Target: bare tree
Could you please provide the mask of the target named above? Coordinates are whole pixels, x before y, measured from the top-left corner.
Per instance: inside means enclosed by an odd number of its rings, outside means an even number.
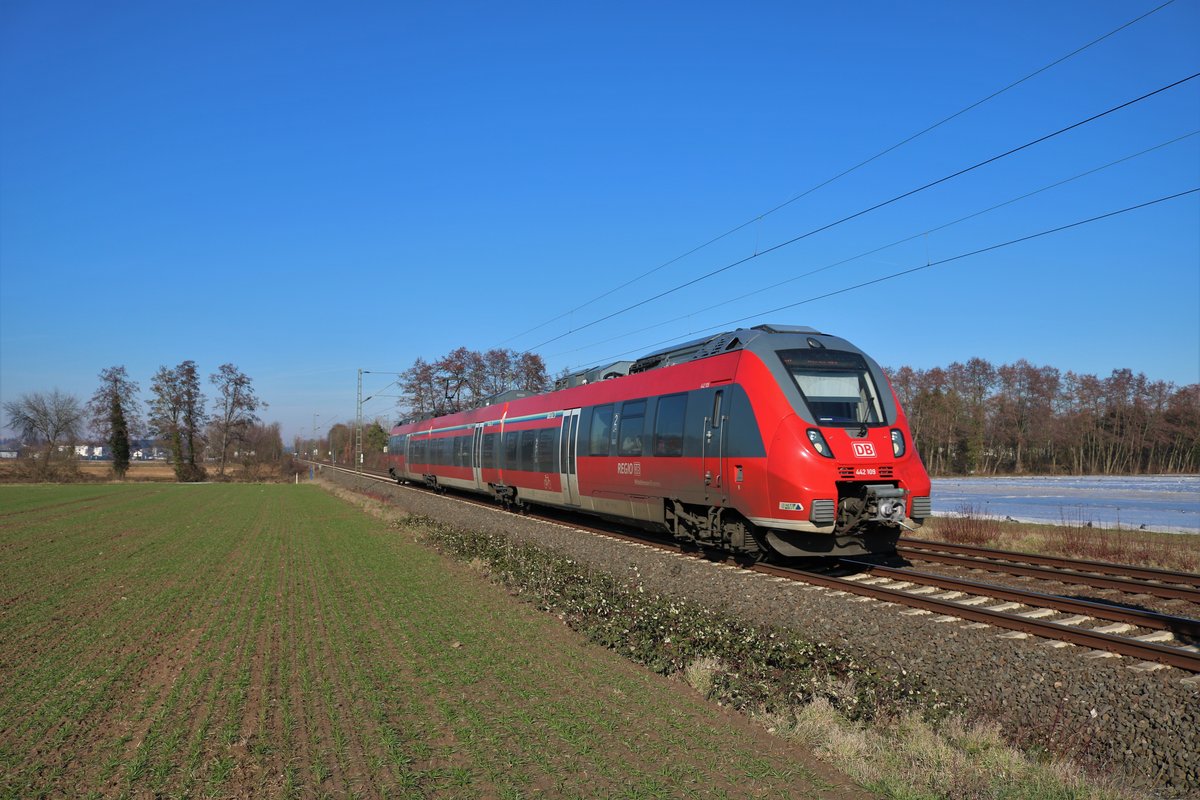
[[[278,422],[267,425],[254,423],[247,427],[237,449],[237,455],[242,465],[244,477],[253,480],[258,480],[273,474],[278,475],[284,461],[284,450],[280,427]]]
[[[410,415],[419,418],[442,415],[481,406],[491,397],[507,390],[516,389],[536,393],[548,391],[549,383],[544,362],[540,356],[531,353],[519,354],[515,351],[497,348],[481,353],[460,347],[431,363],[419,357],[410,369],[402,374],[400,384]]]
[[[1200,465],[1200,384],[1180,387],[1125,369],[1114,370],[1108,378],[1059,371],[1049,366],[1036,366],[1023,359],[996,367],[978,358],[965,363],[921,371],[906,366],[889,372],[891,382],[907,413],[918,452],[932,474],[1016,472],[1098,474],[1195,471]]]
[[[16,400],[4,403],[10,426],[17,430],[29,444],[45,444],[45,458],[41,468],[42,473],[47,472],[54,452],[61,443],[72,443],[81,432],[85,419],[85,412],[78,399],[73,395],[62,393],[56,388],[49,393],[36,392],[23,395]]]
[[[353,434],[354,428],[352,424],[342,423],[336,423],[330,429],[327,436],[329,456],[334,462],[339,461],[346,463],[352,462],[353,457],[352,453],[354,441]]]
[[[251,379],[230,363],[222,364],[218,372],[210,375],[210,380],[218,390],[217,409],[212,421],[216,440],[219,444],[220,459],[219,474],[224,475],[230,447],[236,443],[245,441],[246,433],[251,426],[260,421],[255,411],[268,406],[254,394]]]
[[[113,473],[117,479],[123,479],[130,464],[131,436],[136,435],[141,428],[140,405],[137,396],[140,390],[137,383],[129,379],[124,366],[114,366],[101,371],[99,377],[101,384],[89,402],[87,409],[91,416],[93,431],[109,446],[113,461]]]
[[[435,381],[436,372],[433,366],[422,358],[418,357],[412,366],[401,375],[400,385],[403,393],[403,401],[412,416],[419,418],[433,416],[437,413]]]
[[[182,411],[182,400],[178,377],[175,371],[163,365],[153,376],[151,384],[152,397],[150,404],[148,421],[151,432],[157,437],[165,442],[172,452],[172,459],[177,476],[181,474],[183,462]]]
[[[203,442],[202,428],[205,422],[205,399],[200,390],[200,384],[195,362],[188,359],[173,369],[161,367],[155,375],[151,387],[154,396],[151,402],[150,425],[156,435],[167,440],[172,452],[177,479],[181,481],[203,480],[205,473],[203,466],[196,463],[197,445]]]
[[[518,357],[515,361],[515,388],[532,393],[539,393],[547,391],[549,387],[549,382],[544,361],[541,356],[535,353],[527,352]]]

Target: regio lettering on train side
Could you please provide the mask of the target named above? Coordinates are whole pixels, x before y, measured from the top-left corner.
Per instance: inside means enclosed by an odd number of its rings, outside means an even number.
[[[617,462],[616,469],[618,474],[640,476],[641,474],[641,462]]]

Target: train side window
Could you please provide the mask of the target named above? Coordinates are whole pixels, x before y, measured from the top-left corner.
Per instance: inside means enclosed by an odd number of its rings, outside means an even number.
[[[519,469],[523,471],[533,471],[535,468],[535,452],[537,432],[532,430],[520,431],[520,464]]]
[[[687,394],[681,394],[659,398],[655,418],[653,455],[667,457],[682,456]]]
[[[619,448],[618,452],[622,456],[638,456],[642,454],[642,439],[643,435],[646,401],[640,400],[623,403],[618,436]]]
[[[481,443],[481,466],[484,468],[494,469],[498,466],[496,462],[496,444],[497,434],[484,434]]]
[[[519,432],[510,431],[504,434],[504,468],[510,470],[516,470],[520,468],[518,457],[519,451]]]
[[[536,471],[546,473],[559,471],[556,467],[556,458],[558,447],[558,440],[559,430],[555,428],[547,428],[537,431],[537,440],[534,459]]]
[[[593,456],[607,456],[610,452],[610,433],[613,417],[613,405],[607,405],[593,408],[590,429],[588,455]]]
[[[714,395],[712,416],[710,423],[711,427],[716,428],[720,427],[721,421],[722,404],[723,396],[723,390],[717,390]]]

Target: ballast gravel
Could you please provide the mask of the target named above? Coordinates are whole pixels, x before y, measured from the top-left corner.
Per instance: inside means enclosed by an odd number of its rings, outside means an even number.
[[[322,476],[335,484],[384,496],[402,512],[430,517],[463,529],[505,534],[514,540],[551,548],[593,568],[621,578],[640,580],[647,590],[700,603],[748,621],[792,629],[805,638],[854,651],[881,673],[918,678],[943,701],[968,710],[969,714],[1001,721],[1010,740],[1119,771],[1135,785],[1173,795],[1200,796],[1200,679],[1175,668],[1144,670],[1133,659],[1102,657],[1080,646],[1055,647],[1042,638],[1003,638],[1008,631],[975,625],[965,620],[945,622],[936,614],[914,614],[900,606],[843,595],[803,584],[779,581],[761,574],[626,543],[421,490],[387,484],[326,469]]]

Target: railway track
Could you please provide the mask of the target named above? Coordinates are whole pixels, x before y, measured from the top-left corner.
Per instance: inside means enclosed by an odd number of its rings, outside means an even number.
[[[1023,553],[902,537],[897,548],[898,553],[909,559],[1088,586],[1116,590],[1132,594],[1143,594],[1166,599],[1177,599],[1200,604],[1200,575],[1095,561]]]
[[[936,614],[935,621],[949,623],[964,621],[973,626],[991,626],[1006,630],[1005,637],[1016,639],[1040,637],[1053,647],[1077,646],[1088,649],[1087,657],[1126,656],[1140,661],[1130,668],[1148,670],[1169,666],[1200,674],[1200,620],[1164,614],[1123,605],[1074,598],[841,558],[833,568],[850,574],[836,575],[830,570],[813,570],[759,562],[746,568],[760,573],[908,607],[908,614]],[[980,549],[902,538],[903,556],[1013,574],[1012,569],[1039,570],[1036,577],[1142,594],[1154,594],[1157,590],[1176,592],[1168,597],[1200,602],[1199,576],[1115,565]],[[685,552],[674,543],[640,532],[618,531],[572,520],[569,525],[597,534],[677,553]],[[386,474],[322,465],[326,468],[391,484],[396,483]],[[491,501],[456,494],[458,500],[491,507]],[[563,525],[562,519],[545,518]]]
[[[754,570],[902,605],[938,615],[937,621],[949,623],[961,620],[1007,629],[1013,638],[1042,637],[1055,646],[1076,645],[1089,648],[1097,658],[1116,654],[1142,660],[1141,669],[1152,669],[1161,664],[1200,674],[1200,649],[1191,644],[1178,644],[1177,635],[1188,641],[1200,640],[1200,621],[1102,603],[1079,600],[905,570],[862,564],[863,572],[841,577],[771,565],[755,565]],[[1094,627],[1097,621],[1108,622]]]

